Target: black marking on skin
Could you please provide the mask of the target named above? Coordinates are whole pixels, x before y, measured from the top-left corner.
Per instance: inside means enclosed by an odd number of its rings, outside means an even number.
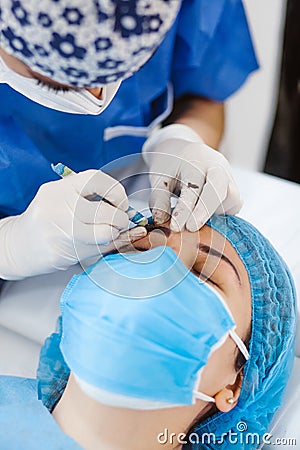
[[[155,229],[156,228],[157,228],[155,224],[149,224],[145,225],[145,227],[147,231],[147,233],[149,233]]]
[[[190,182],[188,182],[188,188],[198,189],[199,187],[199,186]]]
[[[167,238],[168,236],[169,238],[171,231],[169,228],[162,226],[158,226],[154,224],[147,224],[145,227],[148,233],[149,233],[155,230],[159,230],[163,232]]]

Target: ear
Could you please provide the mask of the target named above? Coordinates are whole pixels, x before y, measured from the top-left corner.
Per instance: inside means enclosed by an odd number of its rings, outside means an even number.
[[[236,375],[236,378],[234,384],[226,386],[214,396],[217,407],[219,411],[224,412],[228,412],[234,408],[239,398],[241,390],[243,377],[241,372]]]

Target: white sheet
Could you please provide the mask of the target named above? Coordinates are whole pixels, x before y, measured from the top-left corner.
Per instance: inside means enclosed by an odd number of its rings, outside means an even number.
[[[35,377],[40,351],[40,344],[4,327],[0,326],[0,370],[0,375],[17,375],[27,377]]]
[[[244,203],[240,216],[252,223],[268,238],[283,257],[292,271],[295,281],[299,297],[300,288],[300,185],[276,178],[265,174],[249,172],[239,169],[235,169],[235,175],[240,187]]]

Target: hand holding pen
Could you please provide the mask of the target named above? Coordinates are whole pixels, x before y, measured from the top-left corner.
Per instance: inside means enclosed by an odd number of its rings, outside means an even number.
[[[120,247],[119,241],[130,243],[143,237],[148,233],[144,227],[138,226],[124,233],[120,232],[129,225],[128,208],[128,200],[125,190],[119,182],[108,175],[98,170],[88,170],[59,180],[43,184],[26,210],[21,215],[1,220],[2,231],[5,235],[5,242],[9,242],[7,255],[4,260],[12,262],[3,266],[1,274],[4,279],[20,279],[26,277],[65,269],[77,263],[91,257],[99,257],[109,251],[110,244],[113,240],[116,248]],[[102,201],[90,201],[88,198],[96,193],[105,198],[109,203]]]
[[[148,225],[148,219],[139,212],[129,205],[126,211],[128,215],[129,220],[133,223],[139,226],[144,226]],[[61,163],[55,164],[57,165],[51,164],[52,170],[58,175],[63,178],[70,175],[74,175],[76,173],[72,169]],[[103,201],[112,206],[114,206],[108,199],[95,193],[85,197],[85,198],[91,201]]]
[[[62,163],[55,164],[51,164],[52,170],[64,179],[67,177],[74,180],[82,176],[83,177],[88,173],[92,174],[86,185],[82,187],[81,193],[81,199],[77,199],[80,204],[81,215],[83,218],[86,210],[87,214],[87,218],[91,213],[94,214],[94,219],[90,220],[91,225],[94,220],[94,226],[102,229],[102,241],[100,236],[96,238],[98,245],[98,255],[105,254],[107,248],[119,248],[143,237],[148,233],[144,227],[148,224],[148,219],[128,204],[127,196],[123,187],[119,182],[105,173],[99,170],[89,170],[78,174]],[[137,226],[128,230],[128,219]],[[121,233],[125,228],[127,231]]]

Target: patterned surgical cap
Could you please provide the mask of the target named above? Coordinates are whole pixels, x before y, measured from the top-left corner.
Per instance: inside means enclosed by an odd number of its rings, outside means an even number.
[[[60,83],[77,86],[95,87],[126,78],[136,71],[148,60],[160,43],[176,17],[181,0],[0,0],[0,46],[8,53],[18,58],[35,71]]]

